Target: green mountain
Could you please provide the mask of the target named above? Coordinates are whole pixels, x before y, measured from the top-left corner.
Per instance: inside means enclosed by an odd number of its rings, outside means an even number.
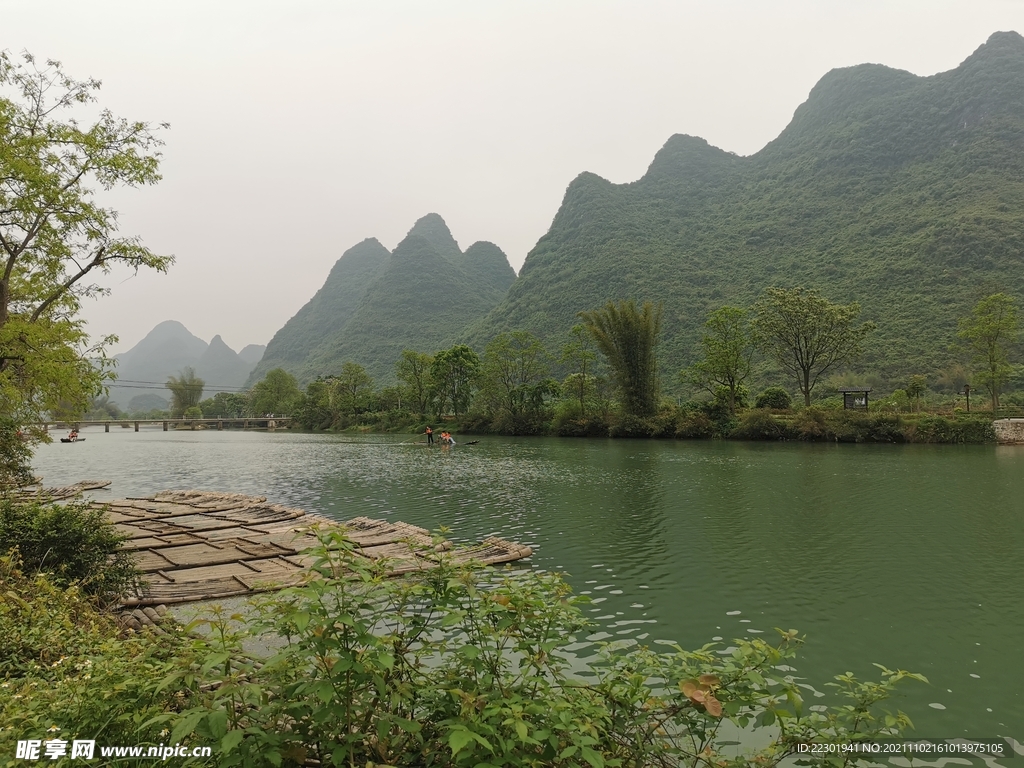
[[[550,228],[533,249],[504,301],[467,332],[466,339],[479,349],[500,330],[532,330],[555,348],[576,320],[576,313],[622,297],[665,301],[662,376],[670,385],[678,369],[691,362],[701,326],[710,311],[724,304],[749,306],[768,285],[816,287],[835,302],[860,301],[864,318],[878,323],[862,371],[897,383],[910,373],[933,373],[949,365],[957,320],[981,297],[1001,289],[1024,299],[1024,40],[1015,32],[998,32],[956,69],[926,78],[875,64],[832,70],[820,80],[781,135],[752,157],[738,157],[691,136],[673,135],[638,182],[616,185],[588,172],[572,181]]]
[[[478,242],[462,252],[440,215],[430,213],[417,222],[391,254],[375,239],[366,240],[342,254],[322,288],[273,338],[250,378],[250,384],[274,368],[283,367],[305,383],[320,375],[337,374],[345,360],[362,364],[380,385],[395,381],[394,366],[405,347],[429,353],[454,343],[468,325],[480,319],[502,300],[516,276],[503,252],[492,243]]]

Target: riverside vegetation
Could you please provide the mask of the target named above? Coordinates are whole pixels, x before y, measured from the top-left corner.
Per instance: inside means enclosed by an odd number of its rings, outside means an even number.
[[[365,368],[348,360],[337,374],[318,377],[301,391],[295,378],[282,369],[273,369],[246,394],[221,393],[204,401],[192,390],[192,415],[225,416],[272,413],[293,415],[304,428],[318,430],[422,431],[427,424],[442,422],[463,432],[529,435],[823,440],[846,442],[936,442],[977,443],[993,441],[992,415],[999,412],[999,396],[1019,373],[1011,361],[1019,330],[1014,299],[1002,293],[983,299],[961,323],[957,343],[973,354],[976,388],[989,393],[992,409],[988,414],[965,413],[965,400],[955,393],[929,392],[925,376],[911,375],[905,386],[873,401],[869,411],[844,410],[836,389],[846,383],[843,368],[861,357],[874,323],[858,323],[859,305],[835,305],[813,290],[772,288],[749,310],[725,306],[713,312],[705,324],[694,365],[677,376],[692,398],[674,400],[660,396],[657,349],[663,308],[624,300],[583,314],[557,358],[526,330],[497,335],[480,355],[464,344],[429,354],[406,349],[394,366],[399,385],[377,389]],[[804,403],[794,410],[790,392],[774,383],[752,399],[745,384],[754,378],[759,357],[776,364],[779,375],[796,384]],[[1003,399],[1015,406],[1019,396],[1014,392]],[[167,386],[174,391],[181,387],[176,377]]]
[[[254,602],[240,632],[231,628],[243,617],[216,612],[199,635],[176,629],[165,635],[127,630],[95,598],[98,583],[126,585],[123,570],[103,578],[112,565],[94,556],[82,581],[69,581],[50,564],[22,558],[17,547],[34,543],[38,530],[5,501],[5,553],[0,553],[0,637],[0,754],[13,755],[16,739],[95,739],[98,744],[184,744],[213,746],[213,758],[188,763],[224,766],[301,766],[311,759],[324,766],[708,766],[772,766],[798,754],[802,744],[895,738],[912,726],[908,716],[885,705],[899,682],[923,676],[881,667],[879,682],[861,682],[846,673],[825,684],[826,697],[805,706],[806,681],[794,676],[792,664],[801,640],[796,630],[780,631],[776,641],[739,639],[727,650],[711,644],[695,651],[602,645],[581,673],[570,649],[587,626],[575,597],[558,574],[490,570],[444,562],[435,570],[393,580],[355,555],[341,531],[321,531],[307,582]],[[100,533],[85,546],[93,554],[116,555],[117,538],[109,523],[95,522]],[[267,657],[253,657],[241,648],[247,638],[277,639]],[[850,765],[860,758],[851,754],[806,759],[806,765]],[[79,524],[56,515],[49,535],[57,541]],[[756,747],[737,744],[735,726],[751,736]]]

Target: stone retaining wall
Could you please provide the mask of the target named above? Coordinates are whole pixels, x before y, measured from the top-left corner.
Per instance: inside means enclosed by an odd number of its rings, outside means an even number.
[[[993,425],[997,443],[1002,444],[1024,444],[1024,419],[1017,418],[994,420]]]

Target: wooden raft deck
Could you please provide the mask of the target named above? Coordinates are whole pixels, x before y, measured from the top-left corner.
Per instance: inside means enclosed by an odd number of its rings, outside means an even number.
[[[131,608],[241,596],[300,583],[310,558],[300,553],[318,542],[309,529],[314,525],[343,527],[357,548],[356,554],[371,561],[385,560],[391,576],[435,567],[437,549],[446,550],[456,562],[507,563],[531,556],[531,548],[493,537],[474,546],[452,548],[449,541],[435,546],[428,531],[415,526],[360,517],[341,523],[281,505],[268,504],[265,497],[196,491],[166,491],[146,497],[100,502],[119,531],[128,538],[123,547],[133,552],[147,583],[141,595],[124,603]]]

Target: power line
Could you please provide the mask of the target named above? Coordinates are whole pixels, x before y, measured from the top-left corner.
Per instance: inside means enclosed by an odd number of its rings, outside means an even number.
[[[107,386],[114,387],[141,389],[167,389],[166,383],[136,380],[120,379],[110,380]],[[220,385],[204,383],[203,390],[215,390],[235,392],[248,392],[248,388],[231,385]]]

